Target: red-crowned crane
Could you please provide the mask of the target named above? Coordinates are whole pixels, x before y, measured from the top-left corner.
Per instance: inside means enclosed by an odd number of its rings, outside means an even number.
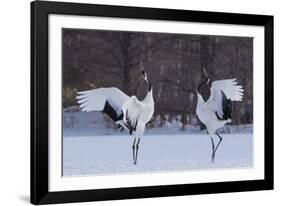
[[[204,101],[201,90],[203,85],[208,85],[210,80],[210,79],[204,67],[203,70],[205,78],[203,82],[198,86],[197,93],[197,104],[196,113],[199,119],[206,127],[208,133],[211,138],[212,148],[212,162],[214,161],[216,152],[223,138],[218,134],[217,129],[221,128],[227,123],[231,122],[232,114],[232,101],[241,101],[243,97],[243,90],[242,86],[238,85],[236,79],[225,79],[221,80],[213,81],[210,90],[210,96],[208,100]],[[214,140],[215,135],[220,139],[215,147]]]
[[[133,164],[137,164],[138,153],[140,140],[144,132],[146,124],[151,120],[154,110],[154,102],[152,92],[152,85],[146,73],[143,68],[142,61],[141,64],[141,74],[143,78],[147,84],[147,92],[146,96],[142,101],[138,100],[136,96],[128,96],[116,87],[105,88],[101,88],[78,92],[78,97],[77,95],[78,103],[83,111],[101,111],[105,113],[120,127],[127,130],[134,138],[132,147],[133,153]]]

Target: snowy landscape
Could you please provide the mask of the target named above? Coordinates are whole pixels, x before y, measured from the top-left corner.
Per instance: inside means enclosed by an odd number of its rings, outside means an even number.
[[[144,135],[141,140],[139,154],[138,164],[133,166],[132,159],[132,147],[133,138],[125,131],[121,132],[114,124],[109,123],[101,112],[91,112],[71,111],[65,110],[64,115],[63,159],[63,175],[67,176],[86,175],[100,175],[122,173],[164,172],[169,171],[198,170],[229,168],[247,168],[253,166],[253,144],[252,125],[226,126],[220,132],[223,139],[220,147],[217,152],[215,163],[211,163],[211,141],[205,130],[200,130],[199,126],[194,126],[188,125],[185,130],[181,130],[181,124],[179,121],[167,122],[161,127],[147,128]]]

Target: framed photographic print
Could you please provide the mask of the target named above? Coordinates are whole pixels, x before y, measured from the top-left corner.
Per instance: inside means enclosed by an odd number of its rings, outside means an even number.
[[[31,204],[41,204],[107,200],[231,192],[273,189],[273,16],[130,7],[56,2],[34,1],[31,5]]]

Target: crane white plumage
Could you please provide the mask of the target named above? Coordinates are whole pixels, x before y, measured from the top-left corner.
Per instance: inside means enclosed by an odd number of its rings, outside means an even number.
[[[152,93],[152,86],[143,68],[142,61],[141,64],[141,71],[142,77],[146,82],[148,86],[148,90],[146,96],[142,101],[138,100],[136,96],[130,97],[117,88],[113,87],[109,88],[101,88],[78,92],[77,101],[83,111],[101,111],[105,113],[121,128],[121,132],[124,129],[129,131],[130,135],[134,135],[134,139],[132,147],[133,151],[133,163],[136,164],[137,163],[137,159],[140,140],[142,136],[145,129],[145,125],[149,122],[152,117],[154,110],[154,103]]]
[[[129,99],[129,97],[121,91],[114,87],[110,87],[112,88],[102,88],[94,89],[86,91],[78,92],[79,96],[77,96],[78,102],[78,103],[82,109],[82,111],[103,111],[106,101],[113,107],[116,112],[120,114],[121,112],[123,103]]]
[[[218,134],[217,129],[221,128],[227,123],[231,122],[232,114],[232,101],[242,101],[243,97],[243,90],[242,86],[237,84],[237,79],[229,79],[219,80],[212,82],[212,85],[210,89],[211,92],[208,100],[204,101],[201,91],[201,87],[208,84],[210,80],[205,68],[202,69],[205,75],[205,80],[198,86],[197,93],[197,102],[196,113],[200,121],[206,126],[208,133],[211,138],[212,146],[212,160],[214,162],[215,154],[223,138]],[[220,139],[215,147],[213,138],[216,136]]]

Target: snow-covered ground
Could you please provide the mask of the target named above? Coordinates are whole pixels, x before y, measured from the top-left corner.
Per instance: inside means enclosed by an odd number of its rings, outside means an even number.
[[[82,112],[74,106],[64,110],[63,149],[63,174],[67,176],[80,175],[97,175],[123,173],[161,172],[170,171],[197,170],[219,168],[232,168],[251,167],[253,163],[253,144],[252,125],[228,125],[219,130],[223,140],[217,152],[215,162],[211,164],[211,141],[205,130],[200,130],[199,126],[187,125],[185,130],[182,130],[182,125],[179,120],[167,121],[160,127],[160,120],[156,119],[153,128],[146,128],[144,135],[141,140],[137,166],[132,164],[132,146],[133,138],[129,136],[127,131],[122,132],[104,115],[100,112]]]
[[[246,133],[244,134],[224,134],[222,142],[217,152],[215,162],[211,164],[211,144],[210,139],[206,134],[168,135],[145,135],[141,140],[138,163],[137,165],[132,165],[132,137],[126,135],[120,136],[95,136],[69,137],[63,139],[63,174],[67,176],[76,175],[86,175],[137,172],[137,173],[163,171],[176,171],[201,169],[224,168],[232,168],[251,167],[253,163],[252,133]]]

